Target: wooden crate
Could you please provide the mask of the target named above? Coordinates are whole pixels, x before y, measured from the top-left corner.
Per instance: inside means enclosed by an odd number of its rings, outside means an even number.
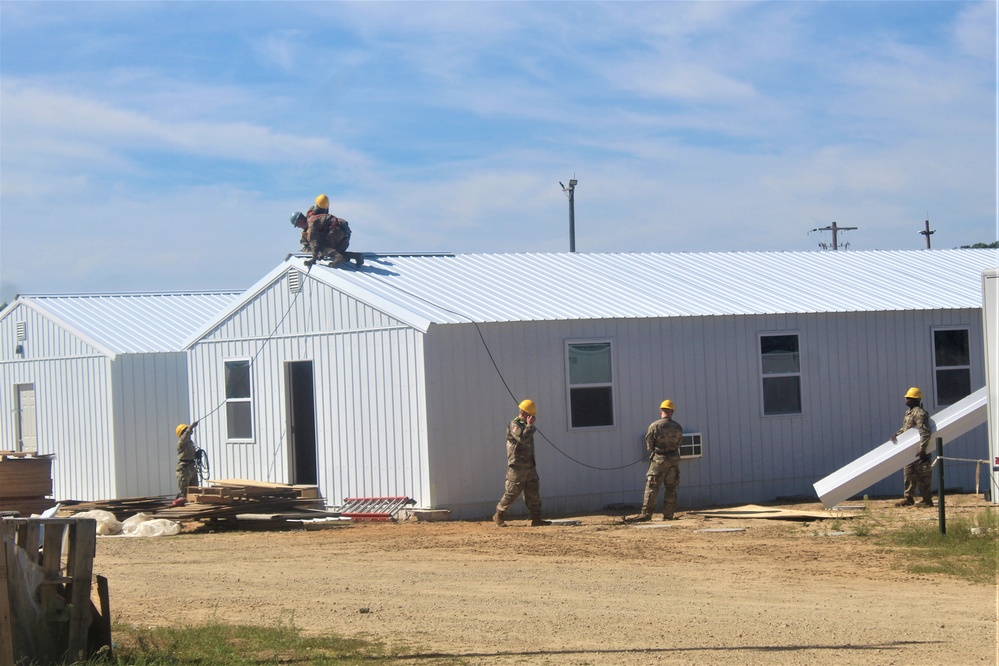
[[[19,663],[22,658],[41,665],[85,660],[92,651],[88,636],[95,613],[91,599],[93,566],[96,545],[96,521],[92,519],[62,518],[4,518],[0,523],[0,663]]]
[[[0,506],[5,499],[29,498],[43,498],[52,494],[52,477],[51,472],[53,456],[30,453],[18,453],[10,451],[0,451]]]

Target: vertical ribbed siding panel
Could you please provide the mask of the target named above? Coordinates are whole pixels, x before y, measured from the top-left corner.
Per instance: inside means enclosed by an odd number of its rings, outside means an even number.
[[[114,409],[115,437],[115,497],[129,497],[174,494],[176,490],[174,470],[176,465],[175,428],[178,423],[189,423],[187,397],[188,389],[186,356],[183,352],[171,353],[139,354],[119,355],[112,365],[113,382],[122,389]]]
[[[328,502],[335,505],[347,496],[407,495],[424,502],[429,493],[423,462],[426,430],[420,410],[423,406],[420,334],[313,280],[306,279],[297,298],[287,290],[286,277],[261,294],[191,350],[193,412],[206,414],[224,401],[224,360],[234,358],[251,358],[254,442],[250,444],[226,444],[224,406],[209,418],[202,436],[212,445],[213,475],[289,483],[290,475],[287,433],[285,363],[298,360],[313,361],[319,485]]]
[[[9,341],[0,352],[0,401],[4,405],[3,448],[14,448],[14,385],[33,384],[35,390],[38,452],[56,455],[52,468],[54,495],[57,499],[95,500],[108,497],[112,489],[111,478],[113,468],[111,415],[110,411],[111,389],[109,363],[104,355],[32,309],[21,306],[9,312],[0,324],[0,340]],[[24,359],[14,356],[16,322],[23,322],[25,326]]]
[[[112,496],[111,477],[113,469],[110,407],[109,409],[110,379],[107,358],[95,357],[23,363],[12,383],[31,383],[35,384],[38,445],[38,453],[55,454],[52,470],[54,495],[57,499],[97,500]],[[13,387],[9,379],[4,388]]]
[[[899,426],[904,409],[898,396],[908,386],[932,381],[932,326],[970,324],[975,378],[981,376],[980,336],[974,313],[872,313],[558,322],[480,325],[490,352],[517,398],[527,385],[539,405],[538,462],[546,508],[600,508],[596,501],[617,497],[630,502],[640,500],[644,465],[618,470],[593,470],[555,451],[545,437],[577,461],[596,467],[616,467],[641,445],[638,441],[665,396],[678,401],[677,419],[688,430],[704,434],[704,457],[681,462],[681,505],[700,505],[763,501],[790,495],[811,495],[814,481],[880,444]],[[516,410],[471,325],[433,326],[428,347],[428,411],[431,428],[430,469],[438,503],[450,507],[456,516],[487,515],[502,489],[503,454],[502,431]],[[612,339],[615,347],[617,424],[612,430],[568,431],[565,397],[564,340]],[[759,333],[798,333],[801,346],[803,414],[763,417],[760,376]],[[873,488],[871,493],[896,493],[899,480],[890,478]],[[972,487],[971,470],[955,470],[955,485]],[[984,434],[970,434],[962,447],[984,447]]]

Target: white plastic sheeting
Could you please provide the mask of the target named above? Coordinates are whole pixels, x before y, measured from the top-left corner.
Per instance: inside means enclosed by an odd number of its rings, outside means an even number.
[[[897,437],[897,443],[887,442],[813,484],[814,489],[825,507],[830,508],[855,495],[915,460],[919,442],[919,430],[911,429]],[[930,421],[931,439],[928,451],[935,451],[935,438],[942,438],[945,442],[953,439],[986,422],[987,414],[987,388],[983,387],[956,403],[932,416]]]

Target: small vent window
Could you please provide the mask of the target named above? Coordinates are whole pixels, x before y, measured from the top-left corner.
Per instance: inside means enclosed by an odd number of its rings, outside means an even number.
[[[301,289],[301,273],[297,270],[293,269],[289,271],[288,278],[288,287],[290,293],[299,293]]]
[[[18,341],[26,341],[26,323],[22,321],[16,323],[16,335]]]
[[[702,438],[701,433],[684,433],[679,451],[681,458],[697,458],[702,457]]]

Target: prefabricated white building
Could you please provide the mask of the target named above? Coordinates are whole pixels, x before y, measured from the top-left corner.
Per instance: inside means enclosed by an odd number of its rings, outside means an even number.
[[[0,411],[0,449],[55,454],[52,470],[55,499],[95,500],[176,493],[174,426],[189,419],[189,395],[186,353],[181,346],[195,328],[232,301],[240,292],[213,292],[43,295],[21,295],[0,313],[0,390],[4,409]]]
[[[422,507],[448,508],[456,518],[488,516],[502,491],[505,462],[503,432],[520,399],[530,397],[539,405],[537,456],[546,513],[560,514],[640,501],[644,480],[643,435],[665,397],[677,402],[676,418],[688,433],[681,465],[680,507],[747,502],[813,494],[812,483],[885,440],[902,423],[904,390],[920,385],[930,414],[984,385],[981,274],[999,259],[991,250],[663,254],[502,254],[369,256],[364,267],[305,267],[302,256],[291,256],[190,339],[191,414],[202,419],[201,444],[209,451],[215,476],[318,484],[331,505],[349,497],[410,496]],[[950,454],[981,457],[987,444],[984,426],[947,445]],[[948,467],[948,486],[972,489],[974,468]],[[869,494],[900,493],[901,474],[871,487]]]

